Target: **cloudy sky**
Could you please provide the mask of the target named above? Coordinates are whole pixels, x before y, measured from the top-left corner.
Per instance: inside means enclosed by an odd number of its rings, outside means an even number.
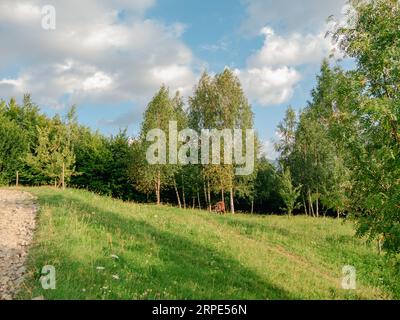
[[[80,122],[100,130],[106,134],[112,134],[127,126],[129,134],[136,135],[144,107],[163,82],[173,91],[180,90],[185,96],[189,96],[203,69],[215,74],[228,66],[237,73],[255,112],[257,129],[265,144],[265,151],[273,158],[272,141],[275,137],[275,129],[289,103],[296,108],[302,108],[309,98],[311,89],[315,83],[315,75],[323,58],[328,56],[333,47],[331,43],[325,36],[328,26],[326,20],[331,14],[340,19],[344,8],[345,0],[201,0],[71,0],[67,1],[35,0],[0,0],[0,98],[8,100],[12,95],[18,99],[25,93],[31,93],[33,99],[47,114],[64,113],[68,106],[76,103]],[[46,30],[42,26],[45,5],[52,5],[56,10],[56,30]]]

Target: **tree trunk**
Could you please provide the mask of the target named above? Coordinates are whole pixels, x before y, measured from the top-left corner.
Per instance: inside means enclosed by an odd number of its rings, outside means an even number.
[[[378,236],[378,241],[377,239],[378,243],[378,252],[380,256],[382,253],[382,252],[383,237],[382,236]]]
[[[160,171],[158,171],[157,176],[156,193],[157,201],[157,205],[160,205],[161,201],[160,200],[160,185],[161,183],[160,178],[161,180],[160,175]]]
[[[338,208],[337,213],[337,219],[340,219],[340,211]]]
[[[308,213],[305,198],[304,200],[304,195],[303,198],[303,204],[305,212],[305,215],[308,216]]]
[[[206,185],[204,180],[203,182],[204,196],[206,208],[208,208],[208,203],[207,190]]]
[[[251,214],[253,214],[254,208],[254,201],[252,198],[251,203]]]
[[[312,216],[315,217],[314,210],[311,197],[311,193],[309,189],[308,190],[308,196],[309,200],[308,198],[309,204],[309,212],[311,212]]]
[[[61,179],[62,189],[65,190],[65,165],[63,161],[62,168],[62,174]]]
[[[16,187],[20,186],[19,185],[19,171],[16,171]]]
[[[230,203],[231,213],[233,214],[235,213],[234,204],[234,198],[233,189],[231,186],[230,191]]]
[[[154,190],[156,198],[156,202],[158,205],[158,188],[157,181],[155,181],[154,186]]]
[[[209,210],[211,213],[212,209],[211,198],[210,183],[208,179],[207,184],[207,192],[208,196]]]
[[[225,203],[224,198],[224,189],[222,186],[221,191],[221,201]]]
[[[174,187],[176,194],[179,207],[180,208],[182,208],[180,197],[179,192],[177,188],[176,181],[174,177]]]
[[[319,192],[317,188],[316,201],[316,216],[319,217]]]
[[[201,209],[200,194],[198,190],[197,194],[198,206],[199,210],[201,210]]]
[[[185,191],[183,177],[183,175],[181,175],[182,185],[182,194],[183,206],[185,210],[186,208],[186,204]]]
[[[195,209],[195,199],[197,198],[193,197],[192,198],[192,209]]]

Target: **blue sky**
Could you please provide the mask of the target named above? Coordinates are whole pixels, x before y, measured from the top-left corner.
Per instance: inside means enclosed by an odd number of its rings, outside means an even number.
[[[284,115],[287,106],[291,105],[298,109],[304,106],[309,98],[322,59],[328,55],[334,47],[325,34],[330,27],[325,20],[333,14],[338,20],[342,19],[345,0],[221,0],[217,1],[207,0],[120,0],[52,1],[36,0],[28,1],[2,0],[0,4],[0,40],[8,45],[0,50],[0,98],[8,99],[12,96],[19,98],[28,91],[46,114],[64,113],[71,104],[77,104],[79,121],[106,134],[113,134],[126,127],[131,135],[137,134],[143,110],[151,97],[163,82],[173,90],[181,90],[185,97],[189,96],[202,70],[217,74],[227,66],[236,72],[253,107],[256,128],[264,144],[266,154],[273,158],[272,142],[275,138],[275,128]],[[41,24],[49,11],[42,11],[45,5],[52,5],[55,9],[56,30],[45,30]]]

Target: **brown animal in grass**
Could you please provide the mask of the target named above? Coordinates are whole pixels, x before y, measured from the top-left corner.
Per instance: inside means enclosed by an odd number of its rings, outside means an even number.
[[[214,207],[214,211],[219,214],[225,214],[225,203],[222,201],[221,201],[217,203],[216,204]]]

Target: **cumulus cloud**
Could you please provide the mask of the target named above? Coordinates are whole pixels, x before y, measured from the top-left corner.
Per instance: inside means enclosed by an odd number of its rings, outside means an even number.
[[[264,38],[263,47],[248,58],[246,68],[236,71],[243,84],[244,89],[252,101],[264,106],[275,105],[287,102],[291,99],[296,85],[298,84],[302,77],[297,67],[309,64],[319,64],[324,57],[328,57],[332,48],[330,41],[326,39],[322,33],[301,35],[300,33],[293,33],[284,37],[275,33],[271,27],[266,26],[262,28],[260,33]]]
[[[333,14],[339,22],[347,8],[345,0],[307,0],[301,1],[283,0],[279,1],[269,0],[242,0],[246,7],[247,17],[242,24],[240,30],[247,36],[263,36],[264,40],[262,47],[247,59],[246,67],[237,72],[247,93],[252,101],[264,106],[279,104],[287,102],[291,99],[295,88],[301,79],[300,67],[307,65],[319,65],[323,59],[333,53],[336,58],[341,58],[340,53],[334,46],[329,38],[325,37],[326,33],[332,26],[326,19]],[[279,35],[275,30],[279,29]]]
[[[319,63],[323,58],[327,56],[332,48],[332,45],[330,40],[326,38],[324,33],[302,35],[302,34],[296,32],[284,37],[276,34],[272,28],[268,27],[263,27],[261,33],[264,37],[264,44],[261,50],[249,58],[249,65],[251,66],[262,66],[260,65],[279,66],[284,65],[297,66],[309,63]]]
[[[87,0],[51,1],[56,10],[56,30],[48,31],[41,28],[42,8],[48,4],[48,0],[1,0],[0,5],[0,38],[4,41],[0,53],[0,97],[19,96],[29,91],[38,103],[51,107],[61,107],[65,104],[91,102],[113,104],[127,101],[143,107],[162,83],[168,86],[173,90],[180,90],[184,96],[190,94],[197,77],[197,63],[190,48],[180,39],[186,27],[182,23],[167,24],[145,17],[146,11],[155,4],[155,0]],[[342,1],[324,1],[310,0],[300,1],[244,0],[249,18],[242,24],[242,30],[252,30],[265,38],[261,48],[247,59],[245,67],[236,71],[246,92],[252,101],[262,106],[285,103],[292,97],[294,89],[301,79],[299,66],[312,63],[319,63],[329,50],[329,43],[323,36],[324,32],[319,26],[329,13],[334,13],[343,5]],[[227,44],[223,41],[217,44],[201,46],[203,50],[215,51],[227,49]],[[271,27],[276,21],[287,24],[285,29],[279,28],[279,34]],[[306,31],[307,19],[315,29]]]
[[[264,26],[259,33],[264,39],[263,46],[256,52],[247,59],[246,68],[237,72],[250,98],[255,102],[263,106],[279,104],[289,101],[293,94],[295,87],[302,78],[298,67],[306,65],[319,65],[323,59],[328,57],[332,54],[337,58],[342,58],[340,52],[333,44],[330,38],[326,36],[326,32],[322,31],[311,33],[301,33],[297,31],[287,34],[277,34],[273,28],[269,26]]]
[[[274,69],[269,67],[253,68],[242,70],[236,70],[237,73],[243,85],[244,89],[250,98],[257,103],[263,106],[274,105],[283,103],[289,100],[293,96],[294,87],[301,78],[300,74],[295,69],[284,66],[279,68]]]
[[[81,103],[88,100],[97,102],[114,103],[131,101],[142,106],[163,83],[173,90],[182,90],[186,95],[192,87],[196,79],[194,58],[191,51],[180,38],[186,27],[180,23],[166,24],[144,17],[144,12],[154,4],[154,0],[119,0],[115,1],[99,0],[86,0],[52,1],[56,11],[56,30],[44,30],[41,26],[41,8],[48,3],[43,0],[24,1],[2,0],[0,4],[0,37],[5,45],[0,52],[0,95],[4,97],[30,92],[38,103],[46,103],[49,107],[60,105],[60,99],[67,97],[69,103]],[[18,71],[11,76],[7,71],[11,66]]]
[[[304,0],[300,1],[286,0],[242,0],[246,6],[247,17],[243,22],[241,26],[241,31],[245,34],[252,36],[256,35],[259,30],[266,25],[271,25],[275,27],[279,26],[286,35],[295,32],[306,33],[312,33],[316,30],[320,31],[325,28],[327,18],[331,15],[342,16],[342,8],[346,5],[347,0]]]

